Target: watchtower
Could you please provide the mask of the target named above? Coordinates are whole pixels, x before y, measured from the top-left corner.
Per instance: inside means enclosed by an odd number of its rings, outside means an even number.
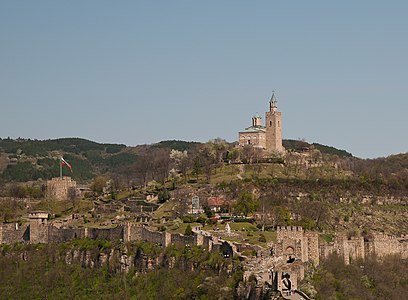
[[[282,145],[282,113],[277,111],[277,101],[273,91],[269,104],[269,111],[265,112],[266,126],[266,150],[270,152],[284,152],[284,149]]]
[[[30,235],[30,243],[47,243],[48,241],[48,226],[47,222],[48,218],[48,213],[44,211],[35,211],[30,213],[29,213]]]

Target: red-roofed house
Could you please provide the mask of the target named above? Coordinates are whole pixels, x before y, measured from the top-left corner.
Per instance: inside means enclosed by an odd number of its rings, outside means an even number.
[[[216,212],[222,211],[221,210],[222,208],[226,206],[226,200],[222,199],[218,197],[212,197],[207,200],[207,204],[211,211]]]

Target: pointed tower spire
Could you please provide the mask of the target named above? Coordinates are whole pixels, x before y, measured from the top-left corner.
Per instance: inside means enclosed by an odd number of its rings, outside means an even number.
[[[277,101],[275,96],[274,91],[272,91],[272,95],[270,101],[270,110],[271,112],[275,112],[277,109]]]

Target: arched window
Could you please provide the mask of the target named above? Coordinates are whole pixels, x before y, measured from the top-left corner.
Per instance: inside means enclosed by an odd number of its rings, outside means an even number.
[[[272,127],[272,121],[270,121],[269,124],[270,127]]]

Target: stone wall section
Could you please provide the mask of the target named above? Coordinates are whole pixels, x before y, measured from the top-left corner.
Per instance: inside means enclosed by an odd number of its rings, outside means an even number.
[[[29,241],[30,237],[30,229],[28,225],[20,226],[16,223],[11,223],[7,224],[2,224],[0,227],[0,238],[1,238],[0,242],[6,244],[12,244],[18,242],[25,242]]]
[[[87,237],[88,236],[87,232],[87,228],[58,228],[54,226],[50,225],[49,227],[48,225],[48,242],[58,243],[67,242],[76,239],[82,239]]]
[[[306,231],[304,235],[307,240],[308,254],[308,261],[312,262],[314,265],[318,265],[320,261],[319,256],[319,245],[318,234],[315,232]]]
[[[56,243],[69,241],[82,238],[114,240],[121,240],[125,242],[138,241],[144,241],[158,244],[166,247],[172,244],[193,245],[199,245],[210,251],[219,247],[219,243],[212,236],[199,233],[191,236],[166,232],[154,231],[145,226],[138,224],[125,223],[114,228],[58,228],[47,223],[41,212],[30,216],[30,223],[21,226],[17,223],[0,224],[0,243],[10,244],[18,242],[35,243]],[[289,226],[277,226],[277,241],[273,246],[273,255],[287,260],[293,258],[303,262],[310,262],[318,266],[320,259],[326,259],[330,254],[336,253],[342,257],[347,265],[352,260],[363,259],[371,254],[380,257],[396,254],[408,259],[408,237],[393,237],[382,234],[374,234],[369,237],[347,237],[343,235],[336,236],[331,243],[322,242],[319,244],[318,233],[305,231],[301,227]]]
[[[182,245],[197,245],[197,236],[195,235],[188,236],[180,234],[171,234],[171,244]]]
[[[69,193],[70,189],[76,190],[77,184],[76,186],[76,181],[72,180],[71,177],[65,176],[61,178],[60,177],[52,178],[51,180],[47,180],[47,188],[46,192],[47,198],[62,201],[67,200],[68,198]]]
[[[408,237],[403,237],[399,238],[376,233],[369,237],[352,237],[348,238],[345,236],[337,236],[332,243],[323,243],[319,245],[320,259],[326,259],[331,253],[336,253],[344,258],[344,263],[349,264],[352,260],[365,259],[367,256],[374,255],[378,257],[383,257],[387,255],[399,255],[403,258],[408,258]]]
[[[374,234],[372,240],[373,241],[367,240],[365,244],[373,244],[367,247],[371,250],[373,254],[379,257],[382,257],[386,255],[392,255],[396,254],[400,255],[405,258],[408,257],[407,246],[408,248],[408,238],[403,237],[399,238],[382,234]]]

